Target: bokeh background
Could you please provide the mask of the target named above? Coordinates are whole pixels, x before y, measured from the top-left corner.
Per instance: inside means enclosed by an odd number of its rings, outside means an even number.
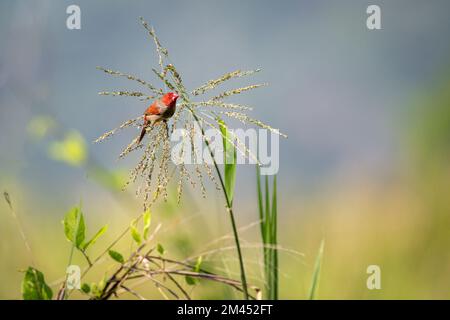
[[[132,130],[125,131],[106,143],[98,145],[91,143],[99,135],[125,120],[140,114],[147,105],[131,98],[98,97],[97,91],[120,88],[137,88],[125,80],[108,77],[94,68],[99,65],[131,73],[156,82],[150,69],[157,65],[152,43],[138,22],[140,15],[153,24],[187,85],[193,88],[230,70],[262,67],[263,71],[252,79],[242,79],[236,83],[269,82],[269,87],[236,97],[233,101],[254,106],[253,115],[287,133],[289,138],[281,141],[278,181],[279,211],[279,244],[287,250],[280,252],[280,298],[304,299],[310,284],[315,258],[321,239],[326,239],[319,293],[321,299],[446,299],[450,298],[450,50],[450,3],[446,1],[198,1],[0,1],[0,191],[8,191],[30,242],[36,267],[45,273],[48,283],[54,283],[64,275],[71,246],[64,237],[61,221],[67,210],[81,202],[90,234],[106,223],[110,229],[91,252],[94,257],[141,212],[141,201],[134,198],[134,186],[123,192],[119,189],[138,156],[117,162],[117,155],[136,133]],[[183,258],[232,244],[232,239],[221,237],[230,233],[222,196],[210,185],[206,199],[201,199],[197,190],[188,191],[179,206],[173,199],[152,209],[154,221],[163,225],[158,241],[163,243],[169,256]],[[19,299],[22,272],[31,262],[8,206],[2,198],[0,202],[0,299]],[[239,225],[246,228],[240,232],[246,245],[244,252],[252,281],[258,285],[261,275],[258,227],[250,225],[258,219],[254,165],[239,166],[235,205]],[[192,289],[196,298],[223,298],[236,297],[228,290],[205,283]],[[382,30],[370,31],[366,28],[366,9],[369,4],[379,4],[382,11]],[[225,254],[213,254],[208,259],[221,265],[233,277],[238,277],[234,250]],[[367,290],[366,267],[373,264],[381,266],[382,290]],[[67,30],[66,9],[71,3],[81,6],[81,30]],[[113,262],[105,261],[89,277],[88,281],[98,281]],[[161,298],[156,289],[150,285],[142,288],[148,297]],[[129,238],[118,247],[125,252],[131,247]],[[83,266],[83,257],[75,256],[76,262]]]

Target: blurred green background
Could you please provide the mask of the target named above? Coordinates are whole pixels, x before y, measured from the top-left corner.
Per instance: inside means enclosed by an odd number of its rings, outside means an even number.
[[[66,212],[81,201],[90,236],[106,223],[110,228],[89,253],[95,257],[141,212],[140,200],[134,197],[135,185],[124,192],[120,188],[139,155],[117,162],[117,154],[136,133],[131,129],[98,146],[91,143],[95,138],[122,121],[140,115],[146,103],[124,98],[98,97],[97,92],[107,89],[132,88],[128,82],[106,77],[94,68],[99,65],[132,73],[155,82],[150,69],[157,63],[152,44],[136,19],[142,15],[153,24],[188,86],[193,87],[233,69],[264,68],[257,81],[270,83],[270,87],[239,97],[237,102],[254,106],[253,116],[287,132],[289,139],[281,141],[278,179],[280,266],[280,299],[306,299],[319,242],[326,239],[318,299],[450,299],[450,78],[449,1],[284,1],[280,3],[265,1],[240,2],[174,1],[131,2],[119,1],[77,1],[82,13],[82,30],[68,30],[65,26],[67,1],[47,1],[38,3],[26,1],[1,1],[0,9],[0,191],[7,191],[29,239],[36,267],[45,273],[47,281],[53,284],[64,276],[70,249],[60,222]],[[222,196],[209,184],[206,200],[188,185],[180,206],[176,204],[174,191],[168,201],[153,208],[153,226],[163,223],[157,241],[163,244],[168,257],[183,259],[201,254],[218,270],[238,279],[237,262]],[[254,166],[238,166],[235,208],[244,244],[244,254],[251,282],[261,286],[262,261],[258,226],[253,223],[258,219]],[[0,202],[0,299],[20,299],[21,271],[32,263],[6,201]],[[191,289],[195,298],[222,298],[241,297],[223,287],[202,282]],[[365,27],[366,9],[369,4],[380,4],[382,12],[382,30],[370,31]],[[367,290],[368,265],[380,265],[382,290]],[[94,269],[87,281],[99,281],[105,272],[110,271],[114,262],[107,259]],[[157,290],[148,283],[140,288],[148,298],[161,298]],[[124,253],[129,252],[131,240],[128,236],[117,248]],[[84,259],[76,254],[75,262],[85,266]]]

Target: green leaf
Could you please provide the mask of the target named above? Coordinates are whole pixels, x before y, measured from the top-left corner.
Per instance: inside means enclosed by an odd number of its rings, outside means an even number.
[[[142,243],[142,238],[139,232],[136,227],[137,221],[135,220],[133,220],[130,225],[130,229],[131,235],[135,242],[139,245]]]
[[[192,278],[194,277],[189,276],[185,276],[185,280],[188,285],[192,285],[191,286],[196,284],[196,279]]]
[[[97,284],[94,281],[92,284],[91,282],[90,289],[91,287],[91,292],[94,296],[98,296],[99,294],[99,292]],[[100,293],[101,295],[101,292]]]
[[[201,269],[202,260],[202,256],[199,256],[197,259],[195,266],[193,267],[193,271],[197,273],[199,273]],[[196,277],[189,276],[185,276],[185,280],[188,285],[194,285],[198,283],[198,279],[194,278]]]
[[[270,201],[269,184],[269,180],[267,174],[265,177],[265,206],[264,227],[264,238],[266,241],[266,243],[270,243],[271,225],[271,221],[270,217],[271,213],[270,208]]]
[[[93,284],[92,287],[92,292],[94,295],[95,296],[99,298],[102,294],[104,289],[105,289],[106,283],[106,275],[104,275],[104,276],[97,284]],[[95,287],[95,291],[94,289]]]
[[[105,225],[94,235],[92,239],[87,242],[83,245],[83,250],[86,250],[87,248],[95,243],[101,235],[102,235],[107,231],[108,227],[109,226]]]
[[[82,245],[85,238],[85,233],[86,229],[83,215],[80,207],[74,207],[67,213],[63,221],[64,227],[64,231],[67,239],[75,245],[78,249],[82,249]]]
[[[277,176],[275,175],[273,176],[272,205],[270,223],[271,230],[270,231],[270,242],[273,247],[272,247],[270,251],[271,253],[269,266],[271,266],[271,275],[270,296],[272,300],[278,300],[278,251],[276,247],[277,245]]]
[[[278,300],[278,262],[277,239],[277,220],[278,216],[277,207],[277,179],[276,174],[273,178],[273,186],[272,195],[270,195],[269,184],[269,177],[265,176],[264,186],[262,186],[260,167],[258,165],[256,168],[257,199],[257,203],[259,211],[259,217],[261,221],[260,226],[261,237],[264,245],[263,249],[264,267],[264,275],[266,286],[267,299],[274,300]]]
[[[81,291],[87,294],[91,291],[90,285],[86,283],[84,283],[81,287]]]
[[[53,293],[51,289],[45,282],[43,273],[32,267],[30,267],[26,270],[24,278],[22,282],[22,296],[24,300],[51,300]]]
[[[316,259],[313,274],[312,281],[309,293],[309,300],[314,300],[317,294],[320,276],[324,247],[324,240],[322,240],[320,246]]]
[[[277,233],[277,177],[278,176],[274,175],[273,180],[272,200],[271,217],[271,243],[274,244],[276,243]]]
[[[265,244],[266,242],[264,230],[264,216],[263,197],[261,187],[261,179],[260,168],[258,164],[256,166],[257,182],[257,186],[258,204],[260,223],[260,229],[263,242]]]
[[[164,247],[159,243],[157,245],[157,250],[160,255],[163,255],[165,250],[164,251]]]
[[[227,129],[225,122],[219,118],[218,120],[219,126],[221,132],[224,152],[224,177],[225,191],[227,194],[230,204],[231,204],[233,200],[235,184],[236,176],[236,162],[237,154],[235,146],[230,140],[233,140],[230,133]]]
[[[118,252],[113,250],[109,250],[108,252],[111,258],[116,261],[122,264],[124,263],[124,259],[122,255]]]
[[[201,268],[202,260],[202,256],[199,256],[197,259],[196,263],[194,267],[194,272],[198,272],[196,273],[200,272]]]
[[[144,224],[143,231],[143,235],[144,239],[147,239],[148,235],[148,233],[151,223],[151,214],[150,209],[147,209],[144,214],[143,217]]]

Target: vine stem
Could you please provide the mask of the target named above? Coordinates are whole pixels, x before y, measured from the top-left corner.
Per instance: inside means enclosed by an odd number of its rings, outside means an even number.
[[[225,197],[226,203],[226,209],[229,214],[233,232],[234,237],[236,245],[239,263],[241,279],[244,297],[247,301],[249,297],[244,264],[243,259],[239,238],[238,232],[234,215],[231,201],[226,191],[225,186],[222,175],[220,171],[213,152],[207,139],[202,125],[200,121],[194,112],[188,107],[195,120],[201,129],[202,135],[205,139],[204,140],[210,154],[216,171]]]

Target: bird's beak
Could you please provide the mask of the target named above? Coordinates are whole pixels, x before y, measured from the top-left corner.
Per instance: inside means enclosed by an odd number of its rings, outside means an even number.
[[[174,97],[174,101],[175,100],[179,98],[179,95],[175,93],[173,97]]]

